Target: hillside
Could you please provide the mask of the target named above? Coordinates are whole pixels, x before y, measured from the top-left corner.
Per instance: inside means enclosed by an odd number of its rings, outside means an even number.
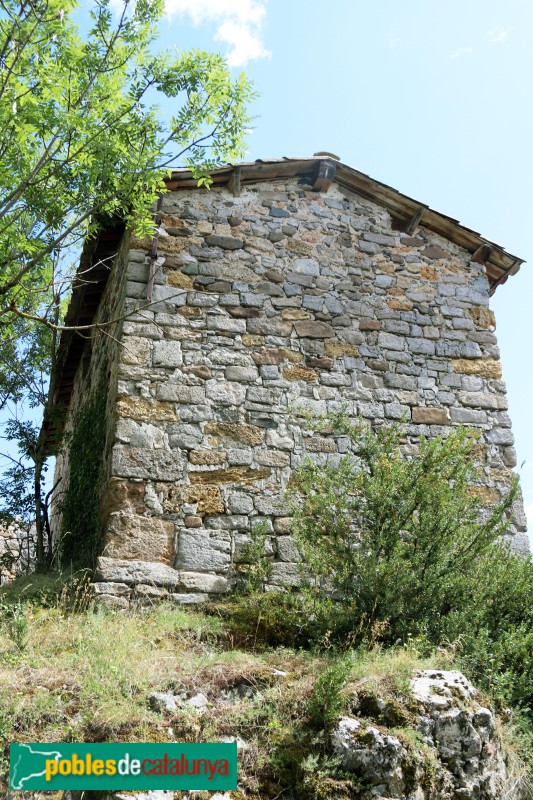
[[[237,741],[239,752],[239,789],[231,798],[293,798],[317,800],[382,796],[438,798],[516,798],[529,796],[517,729],[506,716],[492,716],[490,698],[468,688],[467,682],[437,672],[462,667],[454,648],[441,648],[422,658],[415,640],[384,649],[376,645],[345,652],[268,645],[269,629],[258,611],[255,627],[250,623],[250,598],[196,610],[168,605],[139,607],[129,612],[95,609],[84,580],[55,581],[36,577],[2,589],[0,612],[0,733],[4,742],[1,768],[4,796],[22,800],[24,793],[8,793],[5,782],[8,769],[8,741],[128,741]],[[477,774],[468,774],[475,751]],[[452,757],[441,745],[444,739],[456,754]],[[418,675],[418,689],[411,683]]]

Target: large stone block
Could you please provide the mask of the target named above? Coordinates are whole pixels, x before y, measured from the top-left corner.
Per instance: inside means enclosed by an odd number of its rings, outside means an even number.
[[[501,364],[498,360],[490,359],[457,359],[452,361],[452,365],[455,371],[462,374],[475,375],[488,378],[501,378],[502,372]]]
[[[208,330],[217,331],[224,334],[229,333],[237,334],[246,332],[246,320],[244,319],[234,318],[221,315],[213,315],[208,318],[207,325]]]
[[[288,587],[297,587],[301,585],[302,581],[302,572],[299,564],[282,561],[272,563],[270,578],[269,576],[269,583],[275,586]]]
[[[294,327],[299,337],[304,338],[317,338],[322,339],[335,337],[335,331],[328,323],[312,320],[302,320],[294,323]]]
[[[229,569],[231,558],[231,538],[229,533],[223,530],[195,529],[181,529],[179,536],[178,549],[175,564],[176,569],[192,572],[217,572],[226,573]]]
[[[177,417],[175,407],[172,403],[166,402],[160,402],[155,400],[139,397],[121,397],[117,402],[116,408],[118,416],[147,422],[156,421],[175,421]]]
[[[209,435],[216,440],[228,440],[232,442],[242,443],[250,445],[257,445],[262,443],[264,436],[264,432],[257,426],[244,423],[234,423],[208,422],[205,427],[205,433]]]
[[[152,517],[138,515],[120,511],[110,515],[106,530],[104,552],[106,556],[119,559],[126,558],[165,563],[170,564],[173,558],[173,546],[175,527],[173,522]]]
[[[264,479],[270,476],[271,472],[269,469],[254,469],[247,466],[234,466],[224,469],[219,469],[189,473],[189,477],[192,484],[224,484],[245,483],[252,482]],[[281,454],[287,457],[284,463],[288,463],[288,456]],[[258,463],[264,463],[257,459]]]
[[[210,380],[206,382],[205,394],[208,399],[212,401],[215,405],[230,406],[239,406],[244,402],[246,395],[246,387],[243,386],[236,382]]]
[[[424,424],[447,425],[450,421],[448,409],[442,408],[416,407],[412,409],[411,416],[412,422],[416,424]]]
[[[227,579],[219,575],[210,575],[205,573],[195,572],[180,571],[179,576],[179,591],[192,592],[208,593],[218,594],[227,592],[230,587]]]
[[[182,383],[167,381],[158,385],[157,390],[157,396],[158,400],[169,401],[186,404],[200,404],[205,402],[205,389],[201,386],[184,386]]]
[[[150,340],[140,337],[128,336],[124,338],[121,359],[123,363],[130,365],[139,365],[144,366],[148,364],[150,352]]]
[[[483,409],[494,410],[506,410],[508,405],[504,395],[485,392],[459,392],[459,402],[465,406]]]
[[[175,480],[181,477],[184,472],[185,462],[183,457],[175,451],[161,449],[157,450],[138,448],[118,444],[113,447],[111,470],[115,477],[138,478],[161,480]]]
[[[119,418],[116,427],[116,438],[122,443],[138,448],[158,449],[168,447],[168,438],[164,430],[147,422],[142,422],[129,419]]]
[[[154,343],[152,362],[154,366],[160,366],[172,368],[181,366],[183,362],[183,357],[181,349],[181,343],[178,341],[161,341]]]
[[[97,581],[107,581],[132,585],[140,583],[161,586],[175,587],[179,585],[180,575],[176,570],[165,564],[140,560],[118,559],[101,556],[97,561],[95,576]]]

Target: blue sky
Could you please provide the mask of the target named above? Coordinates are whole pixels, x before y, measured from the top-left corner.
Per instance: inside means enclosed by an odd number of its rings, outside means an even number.
[[[530,349],[533,338],[533,232],[532,227],[533,143],[533,4],[527,0],[476,0],[433,3],[414,0],[400,3],[395,0],[333,0],[329,3],[308,0],[167,0],[168,15],[161,45],[215,49],[226,54],[234,70],[245,69],[261,95],[254,104],[255,128],[249,139],[249,159],[305,155],[324,149],[338,154],[344,162],[453,217],[531,263],[498,289],[491,303],[497,318],[497,331],[515,436],[526,508],[533,529],[533,428],[529,403],[533,388]]]

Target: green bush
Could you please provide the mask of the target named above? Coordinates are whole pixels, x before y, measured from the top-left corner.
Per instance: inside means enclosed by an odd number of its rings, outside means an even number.
[[[345,702],[342,692],[349,678],[353,663],[353,659],[350,653],[334,660],[332,664],[318,676],[315,682],[311,696],[308,701],[306,709],[311,725],[318,729],[326,728],[334,722],[344,710]]]
[[[425,648],[453,644],[466,670],[480,685],[490,690],[495,698],[530,714],[533,707],[533,568],[531,560],[512,554],[504,539],[518,483],[511,482],[507,496],[493,508],[484,508],[474,488],[481,475],[475,460],[476,438],[464,428],[451,431],[446,438],[422,439],[417,449],[406,457],[402,451],[402,432],[399,426],[384,427],[375,431],[361,421],[353,422],[341,413],[314,421],[317,428],[349,437],[353,454],[341,457],[338,462],[319,466],[308,458],[295,473],[291,493],[295,538],[302,553],[309,576],[299,604],[300,616],[306,621],[302,632],[313,642],[353,646],[363,641],[390,644],[415,638]]]
[[[238,588],[241,594],[246,595],[263,590],[268,582],[271,572],[271,562],[267,555],[267,548],[269,536],[267,523],[256,523],[252,528],[249,540],[243,544],[237,558],[239,569],[238,575],[239,579]]]

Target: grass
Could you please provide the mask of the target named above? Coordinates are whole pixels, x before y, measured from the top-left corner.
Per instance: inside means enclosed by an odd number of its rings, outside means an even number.
[[[421,659],[414,646],[354,651],[345,670],[346,655],[267,646],[263,641],[236,645],[229,625],[213,608],[211,614],[164,604],[128,612],[96,611],[87,600],[83,583],[70,578],[45,581],[39,578],[0,590],[0,775],[8,775],[8,742],[101,741],[213,741],[235,735],[247,743],[239,754],[239,781],[247,797],[275,798],[292,788],[302,800],[319,800],[333,791],[340,797],[357,797],[355,784],[340,773],[328,750],[328,724],[338,712],[350,712],[355,696],[370,698],[366,706],[372,719],[372,696],[386,697],[391,719],[374,717],[374,723],[398,727],[407,720],[396,708],[408,709],[406,692],[413,670],[432,667],[451,668],[450,657],[444,653]],[[204,715],[186,706],[171,714],[152,711],[147,700],[152,691],[203,693],[210,702]],[[316,714],[322,713],[325,727],[316,724]],[[22,800],[24,793],[12,793],[13,799]]]

